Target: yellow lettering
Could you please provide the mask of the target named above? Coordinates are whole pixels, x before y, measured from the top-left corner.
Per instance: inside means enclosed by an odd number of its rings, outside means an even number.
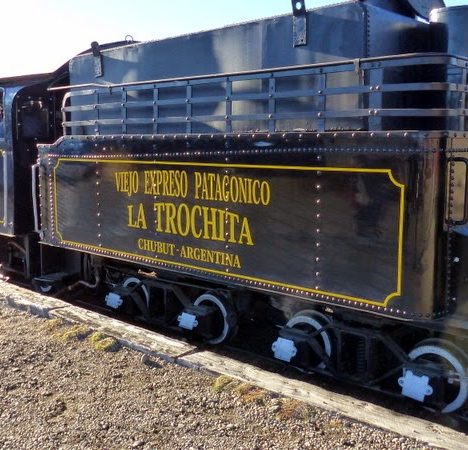
[[[166,203],[165,205],[166,209],[166,225],[165,232],[168,233],[177,234],[176,224],[175,222],[176,216],[177,210],[176,212],[176,207],[174,204],[170,203]]]
[[[239,222],[239,215],[231,212],[227,212],[226,215],[227,221],[229,225],[229,230],[228,234],[229,238],[228,237],[228,242],[232,243],[236,243],[237,242],[236,237],[236,226]]]
[[[202,216],[202,210],[200,206],[196,205],[192,208],[192,210],[190,216],[191,223],[190,224],[193,236],[198,239],[202,236],[203,232],[200,228],[197,231],[196,224],[196,214],[200,219]]]
[[[134,209],[134,205],[127,205],[128,215],[128,227],[133,228],[147,229],[147,225],[144,207],[141,202],[138,206],[138,210],[135,218]]]
[[[163,172],[158,170],[156,172],[156,179],[155,183],[156,189],[156,195],[160,195],[162,184],[163,186]]]
[[[191,223],[190,216],[190,212],[188,206],[182,202],[177,209],[177,227],[180,235],[186,237],[190,232]]]
[[[139,176],[137,171],[123,171],[115,173],[115,183],[116,191],[126,193],[129,197],[134,194],[138,193],[139,183]]]
[[[202,207],[203,213],[203,222],[204,226],[203,233],[203,239],[209,239],[223,241],[224,239],[224,219],[223,221],[224,214],[224,210],[219,210],[215,208]]]
[[[231,203],[263,205],[265,206],[269,204],[271,200],[271,188],[268,181],[235,176],[208,172],[194,172],[194,198],[204,200]]]
[[[163,231],[162,224],[162,215],[164,207],[164,203],[154,203],[153,208],[153,209],[156,213],[155,224],[155,229],[158,233]]]
[[[177,205],[173,203],[159,202],[155,202],[152,207],[155,212],[155,231],[177,235],[185,237],[191,236],[197,239],[203,239],[215,241],[220,241],[250,245],[254,245],[248,219],[235,213],[211,207],[195,205],[192,207],[184,203]]]
[[[253,242],[251,234],[250,225],[247,218],[243,217],[240,231],[238,241],[239,244],[244,244],[244,240],[247,245],[253,245]]]
[[[195,178],[194,189],[195,187],[194,197],[195,199],[199,199],[200,197],[199,190],[201,186],[202,180],[202,176],[200,172],[195,172],[194,174]]]
[[[241,267],[240,257],[236,254],[229,253],[213,250],[195,247],[186,246],[182,246],[178,255],[182,258],[187,259],[208,263],[213,263],[219,265],[240,269]]]
[[[159,254],[169,255],[174,256],[176,247],[175,244],[152,240],[140,238],[137,241],[137,245],[140,250],[150,251]]]
[[[172,197],[186,198],[188,193],[188,176],[186,171],[174,170],[153,170],[144,172],[144,193],[150,195],[158,195]]]

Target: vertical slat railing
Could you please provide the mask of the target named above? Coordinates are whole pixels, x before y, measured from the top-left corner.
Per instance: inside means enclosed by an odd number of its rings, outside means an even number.
[[[100,98],[98,90],[95,90],[94,93],[93,97],[95,114],[94,127],[94,131],[95,135],[100,135],[100,117],[99,98]]]
[[[467,106],[467,100],[466,89],[460,93],[460,108],[464,110],[466,110]],[[466,115],[463,110],[462,114],[460,114],[459,119],[459,131],[465,131],[466,123],[467,119]],[[463,68],[461,71],[461,75],[462,83],[466,84],[464,86],[468,85],[468,81],[467,76],[468,76],[468,72],[467,68]]]
[[[368,104],[369,108],[368,125],[369,131],[380,131],[382,128],[382,119],[379,113],[382,108],[383,104],[382,102],[383,96],[381,89],[384,79],[384,70],[381,68],[374,68],[369,70],[369,100]]]
[[[275,118],[276,110],[276,79],[272,76],[269,80],[269,89],[268,112],[268,131],[271,133],[275,132],[276,128],[276,116]]]
[[[232,81],[228,78],[226,78],[225,83],[226,83],[225,94],[225,103],[226,101],[225,110],[225,132],[227,133],[231,133],[233,129],[232,126]]]
[[[121,101],[121,128],[122,134],[127,134],[127,124],[126,119],[127,121],[127,110],[126,106],[127,100],[127,91],[125,87],[122,88]]]
[[[154,84],[153,91],[153,119],[152,117],[153,123],[153,132],[154,134],[158,134],[159,130],[159,120],[158,122],[159,116],[159,89],[156,84],[155,86]]]
[[[321,73],[318,78],[318,107],[319,111],[317,113],[317,132],[324,132],[326,128],[326,120],[324,114],[326,110],[326,95],[323,93],[327,86],[327,73]]]
[[[192,122],[193,124],[192,117],[192,95],[193,89],[192,87],[189,83],[186,88],[186,100],[185,98],[186,106],[186,111],[185,109],[186,117],[186,133],[188,134],[192,133]]]
[[[162,123],[178,123],[188,135],[196,132],[195,119],[201,121],[207,125],[211,122],[222,123],[219,132],[231,133],[237,130],[233,120],[243,120],[253,124],[262,121],[261,127],[255,126],[258,131],[273,133],[280,131],[279,120],[290,124],[281,128],[321,132],[336,130],[354,129],[376,131],[387,129],[404,129],[419,124],[412,118],[425,117],[439,117],[434,122],[436,129],[446,129],[464,131],[468,128],[468,92],[466,88],[468,80],[468,63],[445,58],[430,58],[415,58],[414,62],[405,58],[396,61],[356,60],[352,63],[341,66],[286,70],[279,69],[268,73],[238,74],[215,76],[204,79],[157,81],[132,85],[93,87],[79,91],[74,89],[63,97],[62,109],[65,135],[70,133],[70,127],[83,127],[83,133],[101,135],[113,127],[119,127],[123,135],[133,130],[129,123],[158,135],[163,128]],[[407,67],[416,66],[442,64],[452,75],[446,84],[437,79],[432,82],[414,78]],[[233,84],[246,80],[262,80],[263,88],[257,92],[236,94]],[[418,99],[426,90],[435,92],[433,109],[424,102],[419,108],[405,101],[406,97]],[[161,89],[183,88],[182,95],[166,99]],[[178,112],[171,117],[161,116],[161,109],[167,105],[177,105]],[[195,86],[214,84],[217,90],[205,89],[207,96],[199,96]],[[402,77],[385,79],[388,73],[401,68]],[[234,115],[235,109],[234,101],[242,102],[247,106]],[[306,77],[312,77],[314,87],[308,87],[301,81]],[[221,112],[216,108],[210,113],[213,101],[223,108]],[[312,99],[310,107],[304,111],[305,98]],[[346,74],[343,84],[334,74]],[[150,96],[134,95],[147,90],[151,92]],[[384,106],[385,98],[398,100]],[[256,107],[260,101],[266,108],[261,111]],[[144,118],[140,115],[142,108],[148,111]],[[440,105],[439,98],[446,98],[444,105]],[[431,126],[432,122],[427,121],[424,129]],[[291,82],[281,83],[289,78]],[[353,66],[356,76],[352,76]],[[298,76],[300,83],[295,83]]]

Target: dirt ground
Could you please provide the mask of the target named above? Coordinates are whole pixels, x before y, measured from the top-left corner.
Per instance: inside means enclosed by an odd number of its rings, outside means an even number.
[[[71,326],[56,320],[46,320],[7,307],[0,303],[0,449],[228,449],[429,449],[424,443],[379,430],[299,402],[279,396],[224,376],[215,378],[196,371],[162,361],[119,346],[116,341],[80,326]]]

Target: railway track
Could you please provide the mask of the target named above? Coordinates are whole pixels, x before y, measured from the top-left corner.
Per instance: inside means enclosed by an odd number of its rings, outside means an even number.
[[[298,372],[261,354],[255,353],[241,345],[243,333],[249,333],[249,327],[244,327],[239,338],[233,341],[232,345],[221,348],[215,348],[195,343],[171,332],[163,334],[144,327],[136,323],[124,322],[108,316],[101,307],[84,308],[86,303],[74,304],[50,297],[46,297],[7,283],[1,282],[2,301],[15,308],[28,311],[36,315],[51,318],[59,318],[69,322],[86,324],[89,328],[102,331],[118,339],[122,344],[145,354],[157,356],[165,360],[196,369],[213,373],[227,375],[256,385],[262,388],[309,403],[314,406],[408,437],[424,440],[429,444],[440,448],[455,449],[465,448],[467,423],[464,417],[452,415],[439,415],[434,412],[414,408],[409,402],[404,402],[335,380],[331,381],[320,376]]]
[[[422,407],[419,402],[412,402],[395,394],[383,393],[379,390],[354,384],[342,379],[331,379],[327,376],[298,367],[283,363],[272,357],[271,344],[276,338],[279,329],[265,322],[252,321],[243,324],[234,339],[228,344],[217,346],[206,344],[195,337],[189,332],[185,334],[179,329],[171,329],[156,327],[157,332],[178,341],[187,342],[192,346],[187,352],[177,356],[176,360],[189,354],[210,352],[221,357],[230,358],[241,363],[248,364],[270,373],[300,382],[320,387],[330,392],[361,399],[367,402],[381,406],[389,410],[405,415],[419,418],[430,421],[436,421],[442,425],[448,424],[455,429],[468,430],[468,407],[451,414],[443,414],[426,406]],[[113,317],[114,312],[91,301],[76,299],[70,303],[80,307],[108,317]],[[128,324],[150,332],[156,330],[144,322],[127,317],[119,317],[118,319]],[[212,370],[217,373],[217,369]]]

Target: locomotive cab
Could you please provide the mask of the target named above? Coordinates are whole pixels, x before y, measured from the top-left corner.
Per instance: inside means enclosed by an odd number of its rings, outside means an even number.
[[[1,153],[0,174],[0,227],[1,253],[0,258],[3,276],[25,280],[29,280],[40,271],[38,236],[34,222],[35,211],[31,194],[31,166],[37,161],[37,142],[54,142],[61,133],[60,123],[56,119],[60,114],[61,99],[58,94],[50,94],[47,89],[57,81],[67,81],[67,71],[65,66],[54,73],[23,76],[0,79],[0,103],[1,109],[0,132],[0,149]]]

